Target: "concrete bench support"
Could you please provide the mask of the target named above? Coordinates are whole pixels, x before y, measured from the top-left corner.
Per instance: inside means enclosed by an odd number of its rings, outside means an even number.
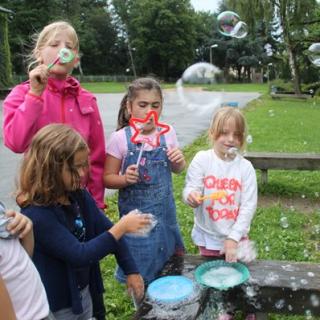
[[[272,313],[292,315],[304,315],[308,312],[315,316],[320,316],[320,268],[319,264],[299,262],[267,260],[258,260],[249,264],[250,278],[245,284],[238,286],[227,291],[218,291],[218,293],[222,293],[225,302],[229,302],[234,306],[235,310],[241,310],[245,314],[253,312],[257,314],[258,319],[266,319],[268,313]],[[175,307],[171,310],[169,306],[166,314],[157,315],[151,302],[146,298],[132,319],[136,320],[150,319],[155,320],[180,320],[184,319],[193,320],[197,320],[202,313],[206,305],[212,301],[210,298],[215,295],[216,290],[209,288],[202,288],[200,298],[193,304],[188,306],[185,310]],[[195,255],[186,255],[183,257],[172,257],[162,271],[160,276],[169,275],[183,275],[194,280],[194,273],[196,268],[201,264],[211,259]]]

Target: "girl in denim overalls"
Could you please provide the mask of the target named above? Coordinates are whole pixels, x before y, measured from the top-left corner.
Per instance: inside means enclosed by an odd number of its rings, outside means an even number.
[[[134,131],[129,125],[129,117],[144,119],[150,110],[156,111],[159,117],[162,110],[163,99],[160,85],[153,78],[141,78],[136,80],[129,86],[128,92],[122,101],[118,117],[118,129],[110,137],[107,149],[107,156],[105,168],[104,180],[106,188],[120,189],[118,202],[120,217],[134,209],[138,209],[144,213],[152,213],[159,222],[146,237],[139,237],[132,235],[127,235],[126,240],[141,274],[147,284],[154,280],[170,257],[175,254],[181,254],[185,251],[176,217],[176,211],[172,186],[171,172],[180,173],[185,167],[185,160],[182,152],[177,148],[177,141],[174,129],[170,127],[168,134],[160,135],[160,143],[158,147],[154,147],[144,144],[142,156],[140,163],[136,165],[141,146],[130,141]],[[143,126],[143,134],[152,139],[159,131],[151,120]],[[119,281],[124,282],[125,278],[122,270],[118,268],[115,276]]]

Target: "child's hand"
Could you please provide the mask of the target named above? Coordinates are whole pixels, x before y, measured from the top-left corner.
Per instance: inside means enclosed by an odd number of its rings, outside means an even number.
[[[170,162],[180,164],[178,163],[183,163],[185,161],[184,156],[182,152],[179,148],[172,148],[167,151],[168,160],[169,158]]]
[[[150,225],[151,224],[151,220],[149,216],[150,215],[138,213],[137,210],[133,210],[127,214],[122,217],[119,222],[123,223],[125,229],[125,233],[134,233],[139,232],[139,230],[144,228]]]
[[[42,94],[46,87],[48,79],[49,73],[48,67],[46,65],[42,64],[33,69],[29,74],[30,86],[30,93],[39,96]]]
[[[7,226],[7,230],[12,234],[14,235],[18,235],[20,239],[22,239],[28,235],[32,230],[32,222],[29,218],[22,214],[14,211],[13,210],[9,210],[5,213],[7,217],[11,217],[13,218]]]
[[[127,281],[126,279],[127,285],[128,294],[131,295],[137,305],[137,306],[141,303],[144,296],[144,283],[143,279],[140,274],[129,274],[131,275],[127,275]]]
[[[125,178],[126,182],[128,185],[132,184],[137,183],[139,179],[138,166],[134,164],[129,166],[128,166],[125,172]]]
[[[230,239],[226,239],[224,242],[224,244],[225,260],[228,262],[236,262],[237,260],[237,252],[238,242],[237,242],[234,240]]]
[[[196,208],[200,205],[202,204],[203,200],[200,200],[200,198],[202,195],[200,192],[196,191],[191,191],[187,198],[188,203],[192,208]]]

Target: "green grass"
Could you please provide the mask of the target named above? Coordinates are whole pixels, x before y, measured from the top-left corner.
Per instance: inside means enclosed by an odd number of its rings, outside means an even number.
[[[249,132],[253,138],[253,143],[247,146],[248,151],[309,152],[320,153],[320,104],[317,100],[299,101],[273,101],[265,94],[261,99],[252,102],[245,112],[249,128]],[[320,221],[320,212],[304,213],[294,210],[288,210],[280,205],[264,208],[258,208],[251,227],[250,238],[256,242],[260,259],[273,259],[282,260],[320,262],[320,254],[316,247],[319,243]],[[313,201],[319,201],[320,185],[320,172],[296,171],[269,171],[268,185],[263,187],[259,183],[259,194],[298,197],[304,196]],[[106,289],[105,301],[108,312],[108,319],[129,319],[134,311],[130,300],[125,293],[125,287],[118,284],[114,279],[115,261],[113,257],[106,257],[102,263],[103,276]],[[174,175],[173,179],[178,219],[188,253],[197,253],[197,249],[193,244],[190,236],[193,223],[193,211],[181,201],[181,194],[184,184],[185,172],[179,175]],[[206,135],[202,135],[183,150],[188,163],[190,162],[196,152],[210,147]],[[117,197],[108,198],[108,215],[114,221],[118,221],[117,204]],[[279,221],[282,216],[287,216],[289,225],[287,229],[282,228]],[[283,317],[272,315],[271,319],[282,319]],[[301,319],[301,317],[286,317],[292,319]],[[257,172],[259,181],[259,172]]]
[[[254,84],[248,83],[246,84],[222,84],[211,86],[213,85],[202,85],[203,90],[225,91],[228,92],[259,92],[263,94],[268,92],[268,84]],[[129,83],[123,82],[82,82],[81,85],[86,89],[93,93],[124,93]],[[161,83],[161,87],[164,89],[175,89],[176,87],[175,83]],[[199,87],[196,85],[188,85],[188,87]]]
[[[131,83],[121,82],[82,82],[81,85],[86,89],[93,93],[125,93],[127,88],[127,86]],[[175,88],[175,84],[173,83],[165,83],[160,86],[164,89],[170,89]]]
[[[126,90],[127,83],[115,82],[82,82],[81,85],[86,89],[93,93],[124,93]]]

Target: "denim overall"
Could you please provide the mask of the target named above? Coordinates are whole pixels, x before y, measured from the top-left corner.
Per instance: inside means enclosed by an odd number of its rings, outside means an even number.
[[[146,283],[150,283],[162,269],[164,265],[174,253],[184,251],[184,247],[176,217],[176,210],[173,193],[170,164],[166,154],[167,149],[164,135],[160,135],[160,146],[152,150],[143,152],[139,167],[139,174],[140,178],[138,183],[129,186],[120,190],[118,204],[120,217],[135,209],[139,209],[142,213],[152,213],[158,222],[148,235],[144,237],[139,237],[128,234],[125,237],[130,251],[143,278]],[[130,127],[126,127],[125,130],[128,147],[128,151],[122,169],[123,173],[129,165],[136,164],[141,146],[134,144],[130,141],[131,135]],[[117,279],[123,283],[125,280],[125,276],[122,270],[118,267],[116,274]]]

